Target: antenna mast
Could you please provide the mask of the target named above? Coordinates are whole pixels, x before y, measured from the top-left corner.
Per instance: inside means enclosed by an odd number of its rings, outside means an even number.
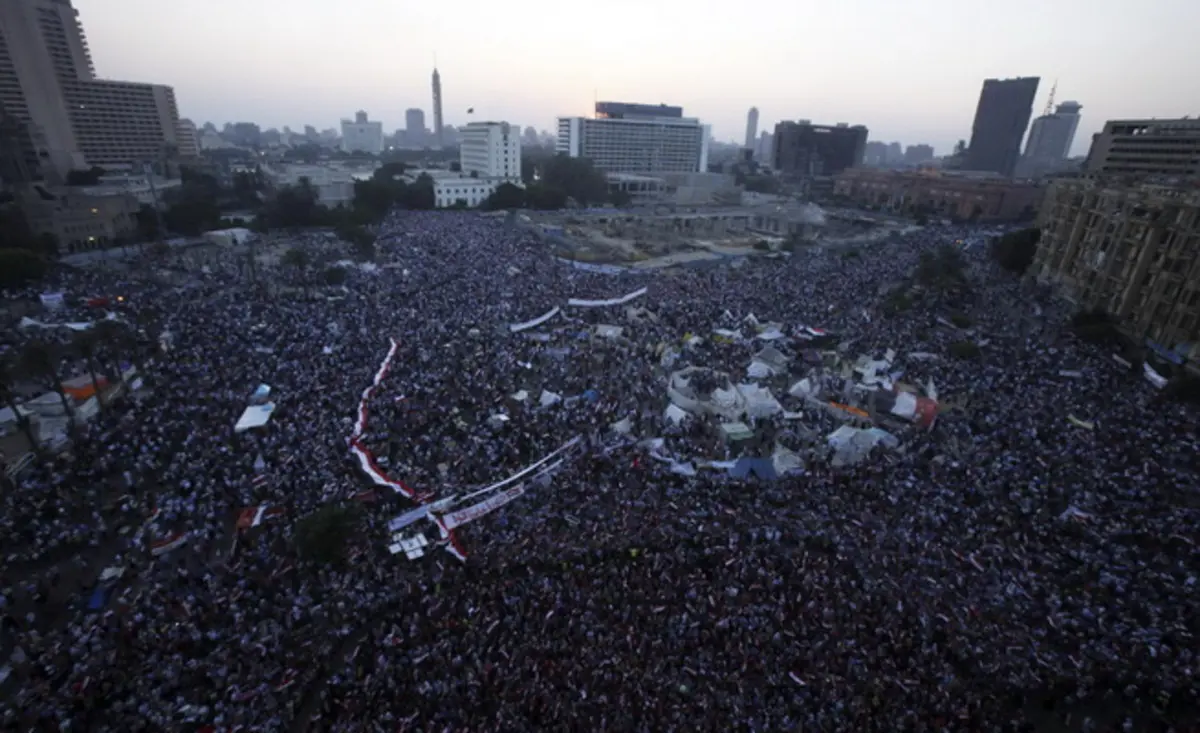
[[[1044,115],[1048,115],[1052,114],[1054,101],[1056,94],[1057,84],[1057,80],[1055,80],[1049,95],[1044,113]]]

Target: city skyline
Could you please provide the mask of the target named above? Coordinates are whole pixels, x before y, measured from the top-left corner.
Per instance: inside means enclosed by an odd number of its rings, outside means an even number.
[[[587,23],[587,34],[569,33],[552,3],[534,2],[510,18],[469,0],[450,17],[433,6],[400,7],[384,0],[349,0],[341,5],[305,0],[261,0],[252,4],[135,0],[75,0],[100,75],[115,78],[147,78],[176,87],[181,114],[197,122],[255,121],[265,127],[335,126],[348,110],[367,109],[390,130],[402,128],[408,107],[429,108],[429,75],[435,49],[443,81],[446,124],[463,125],[470,119],[499,119],[550,131],[557,116],[589,114],[594,98],[674,104],[711,126],[716,140],[741,143],[749,106],[760,108],[760,129],[771,130],[782,119],[867,125],[873,139],[932,144],[941,155],[968,137],[983,79],[1030,75],[1059,81],[1059,98],[1079,100],[1086,108],[1070,154],[1081,155],[1107,118],[1195,116],[1200,80],[1176,73],[1188,58],[1200,60],[1186,30],[1200,22],[1200,6],[1181,0],[1159,0],[1141,5],[1135,15],[1116,0],[1064,0],[1051,6],[1026,0],[1009,3],[1002,15],[983,2],[931,0],[916,7],[864,0],[858,4],[768,8],[775,22],[755,25],[754,33],[732,33],[719,7],[665,0],[652,7],[621,0]],[[612,48],[639,48],[636,62],[613,63]],[[792,43],[794,27],[826,27],[803,44]],[[822,72],[810,77],[771,73],[771,68],[813,68]],[[663,37],[652,29],[666,23],[680,31]],[[1033,104],[1039,111],[1049,94],[1047,83]],[[1112,28],[1121,28],[1121,43],[1108,45]],[[987,34],[973,31],[986,17]]]

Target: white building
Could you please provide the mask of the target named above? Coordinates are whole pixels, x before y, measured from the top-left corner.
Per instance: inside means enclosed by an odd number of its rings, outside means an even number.
[[[352,205],[354,198],[354,185],[356,181],[369,179],[373,173],[372,169],[351,170],[335,165],[280,164],[264,167],[263,172],[268,181],[275,187],[298,185],[302,179],[307,179],[316,192],[319,201],[322,205],[332,208]]]
[[[460,162],[462,173],[466,175],[474,174],[483,179],[517,182],[521,181],[521,148],[520,129],[505,122],[472,122],[460,130]]]
[[[620,118],[559,117],[556,153],[588,158],[601,170],[612,173],[654,174],[703,172],[707,170],[710,130],[693,118],[626,115]]]
[[[342,150],[351,153],[356,151],[376,155],[382,153],[384,146],[384,137],[381,121],[369,121],[366,111],[358,111],[354,121],[346,120],[341,121]]]
[[[472,208],[477,207],[485,201],[495,190],[497,186],[506,182],[499,179],[491,179],[464,177],[444,177],[434,179],[435,206],[439,208],[451,207],[457,204],[463,204]]]
[[[128,174],[109,174],[102,176],[98,185],[85,187],[82,189],[85,194],[96,196],[105,196],[126,195],[134,197],[139,205],[165,208],[165,193],[182,187],[182,180],[144,174],[130,173]]]

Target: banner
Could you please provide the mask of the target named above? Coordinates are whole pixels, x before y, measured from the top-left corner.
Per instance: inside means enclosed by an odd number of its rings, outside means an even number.
[[[594,300],[578,299],[572,298],[568,300],[568,305],[572,307],[604,307],[624,304],[632,301],[644,295],[648,292],[648,288],[644,287],[625,295],[617,298],[606,300]]]
[[[180,547],[187,543],[189,536],[189,532],[181,532],[158,541],[154,542],[151,546],[151,555],[157,557]]]
[[[560,308],[556,306],[544,314],[528,321],[522,323],[510,324],[509,328],[510,332],[515,333],[533,328],[542,324],[550,320],[560,312]]]
[[[442,522],[447,530],[451,530],[482,517],[514,500],[524,493],[524,484],[518,484],[474,505],[446,514],[441,517]]]

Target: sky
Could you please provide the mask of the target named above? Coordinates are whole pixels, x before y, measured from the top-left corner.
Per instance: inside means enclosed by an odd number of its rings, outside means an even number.
[[[578,5],[543,0],[427,2],[408,0],[74,0],[100,77],[173,85],[182,116],[197,122],[253,121],[265,127],[329,128],[363,108],[389,132],[403,126],[404,109],[420,107],[432,123],[430,77],[435,57],[442,76],[445,122],[458,125],[474,119],[496,119],[553,131],[556,116],[589,115],[594,99],[680,105],[686,115],[711,125],[716,140],[742,142],[750,106],[760,109],[760,131],[784,119],[867,125],[872,140],[932,144],[940,155],[969,134],[983,78],[1041,76],[1034,116],[1040,114],[1057,79],[1057,101],[1076,100],[1084,107],[1072,154],[1082,155],[1107,118],[1200,116],[1200,42],[1200,0],[851,0],[730,2],[726,0],[616,0]]]

